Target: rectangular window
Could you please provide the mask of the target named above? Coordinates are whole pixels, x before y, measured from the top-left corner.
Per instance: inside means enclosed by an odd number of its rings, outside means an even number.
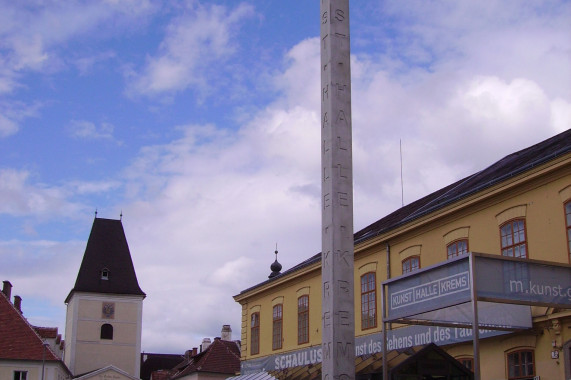
[[[500,227],[501,239],[502,255],[505,256],[521,258],[527,258],[525,227],[525,223],[523,219],[515,219],[504,224]]]
[[[259,353],[259,335],[260,321],[260,317],[259,313],[253,313],[251,316],[251,344],[250,351],[251,355],[254,355]]]
[[[27,371],[14,371],[14,374],[13,379],[16,380],[27,380]]]
[[[376,284],[375,273],[371,272],[361,276],[361,330],[372,328],[377,326],[376,315]]]
[[[405,274],[419,269],[420,267],[420,260],[419,256],[412,256],[402,261],[402,273]]]
[[[283,309],[282,304],[278,304],[273,307],[273,324],[272,345],[272,349],[274,350],[282,348],[282,338],[283,316]]]
[[[532,380],[535,375],[534,356],[532,350],[521,350],[510,353],[507,355],[508,375],[508,380]]]
[[[460,240],[458,240],[448,244],[447,249],[447,255],[448,259],[461,255],[466,254],[468,251],[468,240],[464,239]]]
[[[309,343],[309,309],[308,304],[309,296],[305,295],[298,298],[298,344]]]

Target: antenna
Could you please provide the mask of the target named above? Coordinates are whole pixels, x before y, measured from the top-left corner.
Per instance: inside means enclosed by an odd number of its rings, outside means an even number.
[[[404,192],[403,177],[403,173],[402,154],[402,141],[403,140],[399,139],[400,160],[400,167],[401,187],[401,207],[405,206],[404,205]]]

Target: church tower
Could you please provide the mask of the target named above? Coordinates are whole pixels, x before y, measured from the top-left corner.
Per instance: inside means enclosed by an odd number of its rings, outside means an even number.
[[[146,296],[139,286],[121,220],[104,219],[95,217],[75,285],[65,300],[67,307],[65,335],[65,363],[75,376],[106,367],[111,365],[137,378],[140,378],[140,362],[143,300]]]

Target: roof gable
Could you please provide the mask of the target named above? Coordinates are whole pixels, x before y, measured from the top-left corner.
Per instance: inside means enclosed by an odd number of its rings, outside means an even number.
[[[65,301],[67,303],[74,291],[96,293],[137,295],[146,296],[139,286],[123,227],[121,221],[101,218],[95,218],[75,284]],[[104,270],[108,276],[102,275]]]
[[[0,292],[0,359],[26,360],[41,361],[45,359],[47,361],[60,361],[52,351],[49,346],[45,346],[41,338],[23,316],[13,305],[4,293]]]
[[[195,372],[200,372],[223,373],[233,375],[240,372],[240,349],[237,343],[233,341],[226,341],[219,338],[215,338],[214,342],[204,351],[190,358],[184,367],[173,378],[179,378]]]

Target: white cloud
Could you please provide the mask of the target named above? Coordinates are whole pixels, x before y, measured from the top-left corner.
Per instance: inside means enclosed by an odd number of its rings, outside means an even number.
[[[104,140],[115,140],[113,135],[114,127],[113,125],[104,122],[97,126],[92,122],[83,120],[74,120],[69,124],[69,129],[70,133],[73,137],[82,139],[95,140],[103,139]]]
[[[7,117],[1,114],[0,115],[0,138],[8,136],[13,134],[17,132],[19,128],[17,124],[12,120],[11,120]]]
[[[223,63],[233,55],[237,45],[236,35],[240,24],[243,20],[253,15],[254,11],[250,5],[242,3],[230,10],[222,6],[214,5],[203,5],[197,2],[189,2],[187,9],[182,10],[182,15],[173,20],[167,29],[166,35],[159,48],[158,55],[149,57],[141,74],[136,74],[130,91],[150,95],[166,92],[176,92],[190,88],[206,90],[209,86],[204,74],[211,70],[224,71]]]

